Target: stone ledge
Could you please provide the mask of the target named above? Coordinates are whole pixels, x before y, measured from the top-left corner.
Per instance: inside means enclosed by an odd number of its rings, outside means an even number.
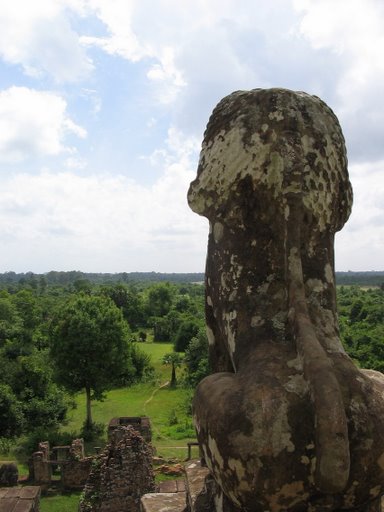
[[[40,488],[39,486],[27,486],[23,487],[0,488],[0,512],[34,512],[39,510]]]
[[[170,493],[185,492],[185,481],[183,480],[168,480],[159,483],[159,492],[162,493]]]
[[[141,512],[187,512],[186,497],[186,492],[175,492],[173,493],[149,493],[142,496],[141,501],[140,508]]]
[[[196,512],[201,509],[201,506],[206,504],[210,501],[209,493],[206,488],[206,478],[210,473],[208,468],[201,466],[200,460],[193,460],[185,465],[186,490],[187,492],[189,508],[191,512]]]

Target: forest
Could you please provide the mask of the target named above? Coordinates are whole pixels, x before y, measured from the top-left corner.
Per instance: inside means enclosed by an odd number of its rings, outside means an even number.
[[[82,434],[86,437],[92,434],[91,400],[101,400],[108,389],[128,386],[151,377],[152,371],[150,357],[139,348],[147,340],[172,343],[175,354],[182,353],[186,369],[185,385],[191,385],[196,381],[199,363],[192,358],[202,357],[207,346],[204,330],[204,287],[200,284],[185,283],[181,284],[143,282],[135,285],[120,283],[97,285],[84,278],[74,280],[68,284],[49,284],[42,278],[28,277],[15,282],[0,285],[0,414],[0,439],[9,439],[31,433],[40,428],[56,430],[65,420],[66,414],[73,404],[72,395],[85,389],[87,396],[87,413]],[[170,353],[164,363],[179,367],[181,359]],[[196,344],[200,347],[193,357],[189,354],[196,350]]]
[[[140,382],[148,382],[156,378],[148,351],[142,348],[150,343],[172,344],[173,349],[163,356],[163,364],[170,368],[170,385],[191,389],[208,373],[208,347],[204,325],[204,287],[201,274],[184,275],[181,279],[151,281],[150,277],[140,281],[137,274],[131,282],[118,276],[114,282],[109,277],[102,283],[102,274],[98,275],[99,282],[85,274],[64,272],[53,275],[15,274],[2,274],[0,281],[0,413],[0,451],[10,443],[31,439],[60,430],[65,424],[68,413],[74,405],[74,395],[86,393],[86,410],[82,412],[84,420],[81,433],[86,438],[92,438],[96,425],[92,418],[92,403],[102,399],[109,390],[126,388]],[[376,286],[366,287],[359,284],[337,286],[340,332],[345,349],[359,366],[384,371],[384,285],[383,272],[377,278]]]

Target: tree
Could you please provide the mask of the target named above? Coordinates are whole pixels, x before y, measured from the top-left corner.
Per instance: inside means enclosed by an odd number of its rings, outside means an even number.
[[[15,342],[20,340],[23,327],[23,322],[18,313],[16,306],[12,302],[8,293],[3,291],[0,296],[0,347],[4,345],[7,342]]]
[[[175,387],[177,384],[176,371],[176,367],[178,367],[182,365],[183,359],[179,354],[175,352],[170,352],[172,353],[168,353],[163,356],[163,364],[170,365],[171,365],[172,371],[171,369],[171,374],[170,387]]]
[[[115,285],[102,286],[101,293],[111,298],[115,304],[122,312],[124,317],[132,329],[134,329],[143,324],[145,321],[144,307],[140,296],[134,287],[130,287],[120,284],[113,284]]]
[[[118,376],[124,374],[127,370],[134,371],[128,337],[128,327],[122,316],[121,312],[109,298],[102,296],[80,295],[70,298],[58,315],[54,323],[51,354],[54,361],[58,380],[70,391],[75,392],[85,389],[86,395],[86,418],[85,427],[91,429],[93,425],[91,411],[91,398],[101,399],[104,392],[111,387],[114,379]]]
[[[189,343],[185,351],[185,356],[184,360],[187,372],[187,377],[186,379],[189,385],[196,387],[199,382],[210,373],[208,358],[208,342],[205,329],[200,329],[196,336]]]
[[[26,422],[26,429],[31,431],[38,427],[56,427],[64,420],[68,407],[68,398],[63,389],[60,389],[54,381],[47,350],[39,351],[35,349],[30,355],[22,356],[18,357],[14,370],[14,374],[12,380],[12,389],[16,394],[22,405],[22,409]]]
[[[30,432],[39,427],[56,427],[64,420],[69,404],[68,396],[57,386],[52,377],[52,366],[48,356],[47,350],[32,349],[28,354],[15,356],[12,343],[8,342],[0,351],[0,436],[12,437],[18,435],[22,432]]]
[[[22,432],[24,424],[24,419],[22,411],[22,406],[8,385],[0,383],[0,437],[11,437],[19,435]]]
[[[149,291],[148,298],[148,305],[149,315],[159,317],[165,316],[169,311],[171,307],[172,303],[172,293],[174,290],[170,287],[169,283],[152,285]]]
[[[201,324],[200,322],[192,318],[187,318],[180,324],[174,337],[174,350],[178,352],[184,352],[192,338],[196,336],[200,328]]]

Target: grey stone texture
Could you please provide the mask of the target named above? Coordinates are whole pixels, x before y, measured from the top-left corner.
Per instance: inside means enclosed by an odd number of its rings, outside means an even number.
[[[216,484],[215,510],[238,511],[368,510],[384,490],[384,386],[382,380],[358,369],[346,354],[340,341],[336,310],[334,267],[334,237],[348,219],[352,204],[352,191],[348,176],[345,143],[338,120],[330,108],[317,97],[282,89],[237,91],[224,98],[213,111],[204,136],[197,174],[189,189],[188,200],[193,211],[208,218],[210,227],[206,268],[206,314],[211,366],[214,373],[200,383],[194,399],[194,416],[199,442]]]
[[[36,486],[26,486],[22,487],[0,488],[0,512],[39,512],[40,494],[40,487]]]
[[[16,463],[3,463],[0,467],[0,487],[10,487],[18,485],[18,469]]]
[[[140,512],[140,499],[143,494],[156,492],[156,488],[152,466],[152,450],[139,433],[132,427],[119,426],[112,432],[110,441],[100,455],[96,457],[88,480],[84,489],[83,498],[80,503],[79,512]]]
[[[42,487],[43,491],[46,491],[52,483],[52,473],[53,467],[58,466],[60,469],[62,486],[66,489],[83,489],[90,472],[93,457],[85,457],[83,439],[74,439],[70,446],[59,446],[51,448],[55,458],[51,458],[51,452],[49,442],[45,441],[39,443],[39,451],[33,453],[30,462],[30,472],[29,479]]]

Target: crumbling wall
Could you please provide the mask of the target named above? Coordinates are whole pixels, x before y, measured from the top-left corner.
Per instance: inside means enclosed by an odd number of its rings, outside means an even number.
[[[65,489],[83,489],[88,479],[91,469],[92,465],[93,457],[89,457],[79,460],[70,460],[63,464],[61,470],[61,480],[62,484]]]
[[[39,443],[39,451],[35,452],[32,456],[30,467],[30,480],[32,480],[37,484],[43,486],[43,489],[48,487],[51,483],[52,475],[52,466],[60,466],[62,486],[66,489],[82,489],[87,481],[91,468],[93,457],[85,457],[83,439],[74,439],[69,447],[54,447],[53,450],[56,454],[56,458],[50,459],[50,447],[48,442],[43,442]]]
[[[119,427],[112,433],[110,442],[99,456],[95,458],[91,472],[80,503],[80,512],[140,512],[140,499],[143,494],[155,491],[155,484],[152,466],[152,450],[139,433],[131,427]]]
[[[149,418],[144,416],[138,417],[116,417],[111,419],[108,426],[108,439],[111,439],[112,434],[115,430],[117,428],[121,426],[130,426],[134,428],[138,432],[139,432],[146,442],[150,443],[152,439],[152,436],[150,420]]]

